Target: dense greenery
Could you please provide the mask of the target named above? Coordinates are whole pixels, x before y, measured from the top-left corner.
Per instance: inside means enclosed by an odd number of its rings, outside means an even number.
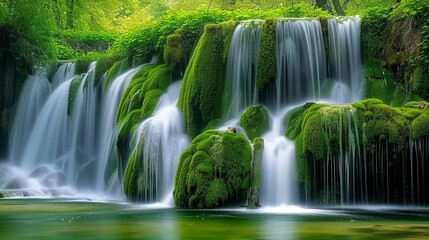
[[[210,208],[228,205],[238,206],[246,202],[247,192],[250,182],[252,154],[250,145],[246,138],[242,135],[237,135],[230,132],[222,132],[209,130],[196,137],[191,144],[182,154],[179,160],[175,181],[175,186],[173,194],[175,205],[179,207],[192,208]]]

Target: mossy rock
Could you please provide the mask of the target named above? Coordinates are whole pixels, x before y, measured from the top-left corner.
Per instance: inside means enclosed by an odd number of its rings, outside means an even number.
[[[116,56],[107,54],[103,55],[101,55],[97,58],[96,62],[97,60],[94,79],[95,77],[95,82],[94,86],[97,86],[102,77],[108,70],[112,68],[112,67],[115,63],[118,60]]]
[[[384,104],[378,99],[366,99],[356,103],[343,105],[317,104],[313,104],[309,107],[302,106],[292,111],[294,117],[289,120],[290,124],[285,134],[296,141],[298,137],[302,138],[302,142],[296,150],[304,153],[304,157],[312,156],[315,159],[324,159],[327,154],[337,154],[340,149],[340,144],[343,151],[347,151],[348,144],[351,139],[348,135],[348,126],[352,126],[355,132],[353,141],[357,144],[361,144],[365,143],[369,150],[374,150],[375,144],[381,140],[386,140],[388,143],[393,144],[400,150],[405,146],[406,140],[409,136],[410,121],[416,117],[421,116],[422,110],[419,110],[405,107],[397,108]]]
[[[163,91],[159,89],[154,89],[146,92],[142,106],[141,111],[142,109],[141,117],[144,119],[149,118],[147,117],[151,116],[154,111],[159,99],[163,93]]]
[[[275,82],[277,69],[276,68],[276,27],[277,21],[274,19],[268,19],[263,22],[261,33],[260,46],[258,57],[257,76],[257,85],[262,89],[268,85]]]
[[[302,131],[301,127],[303,118],[300,117],[304,112],[306,110],[316,103],[312,102],[308,102],[301,106],[295,108],[289,111],[286,115],[283,121],[284,126],[287,126],[286,130],[285,135],[286,136],[291,139],[295,139],[300,132]]]
[[[192,137],[196,136],[213,120],[221,117],[221,113],[222,99],[224,87],[225,69],[227,58],[221,54],[229,46],[236,22],[226,22],[221,24],[210,24],[206,25],[205,30],[198,43],[193,53],[188,66],[184,75],[179,98],[178,105],[184,115],[185,126],[188,134]]]
[[[270,120],[268,111],[264,106],[260,105],[257,106],[249,107],[242,113],[240,118],[239,125],[244,128],[249,139],[253,139],[261,136],[269,129],[270,125]]]
[[[117,125],[118,124],[123,121],[128,114],[132,111],[138,109],[142,109],[144,104],[145,97],[148,92],[156,89],[162,92],[164,92],[172,82],[171,70],[164,64],[159,65],[151,64],[145,66],[134,75],[130,83],[127,87],[120,101],[116,118]],[[146,117],[151,115],[154,108],[150,108],[149,109],[147,105],[144,113]],[[154,94],[149,94],[153,102],[158,100],[153,98]],[[158,98],[160,95],[158,93]]]
[[[70,115],[73,111],[74,104],[76,99],[77,93],[79,89],[82,79],[81,75],[74,77],[70,84],[69,88],[68,97],[67,114]]]
[[[175,188],[173,194],[175,206],[189,208],[211,208],[229,205],[238,206],[246,201],[247,194],[247,190],[250,185],[250,181],[252,154],[250,145],[246,138],[242,135],[220,131],[210,130],[204,132],[195,138],[187,149],[182,154],[180,158],[176,174],[175,183]]]
[[[164,51],[164,61],[169,67],[173,68],[178,67],[181,62],[185,60],[185,58],[184,54],[182,50],[182,35],[176,33],[167,37],[167,42],[166,47]]]
[[[119,157],[119,163],[123,166],[128,166],[126,161],[130,156],[124,155],[129,152],[131,139],[135,128],[145,119],[151,116],[160,97],[172,82],[172,77],[171,70],[166,64],[149,64],[142,67],[133,77],[130,83],[123,94],[118,107],[116,118],[116,125],[119,130],[119,133],[116,142],[117,149]]]
[[[117,77],[126,69],[130,68],[130,67],[127,61],[118,61],[114,63],[113,63],[111,67],[107,70],[105,74],[105,78],[103,84],[103,89],[106,90],[110,85],[116,77]]]
[[[411,125],[411,134],[413,139],[419,139],[429,135],[429,113],[424,113],[415,118]]]

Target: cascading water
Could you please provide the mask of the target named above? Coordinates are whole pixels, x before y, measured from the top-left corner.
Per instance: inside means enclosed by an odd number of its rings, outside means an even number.
[[[44,104],[50,93],[51,89],[46,70],[39,69],[27,79],[23,88],[18,104],[17,111],[11,135],[9,158],[18,161],[22,158],[22,150],[27,144],[28,139],[35,122]]]
[[[326,73],[325,52],[321,25],[318,20],[285,20],[277,21],[276,32],[276,43],[277,73],[275,98],[276,112],[287,105],[307,100],[313,101],[321,97],[321,89],[326,77]]]
[[[338,19],[334,18],[328,20],[329,43],[330,49],[330,67],[332,76],[335,81],[334,85],[332,89],[331,98],[337,103],[342,103],[358,101],[362,99],[363,79],[361,59],[360,48],[360,20],[359,16],[355,16],[344,19]]]
[[[263,154],[262,166],[261,195],[260,201],[263,206],[276,206],[296,204],[298,200],[297,196],[298,190],[296,176],[295,145],[291,140],[284,137],[284,131],[283,120],[284,112],[282,112],[277,116],[272,116],[271,123],[271,131],[262,136],[265,140],[265,146]]]
[[[180,89],[181,82],[174,82],[161,97],[154,111],[153,116],[142,122],[138,128],[137,133],[137,140],[134,150],[139,157],[135,161],[141,161],[142,170],[139,182],[141,191],[138,195],[137,200],[145,203],[162,202],[171,206],[175,172],[180,155],[188,146],[190,143],[189,139],[185,132],[181,112],[176,106]]]
[[[323,39],[323,33],[321,23],[317,20],[295,19],[280,19],[276,25],[276,47],[277,75],[273,92],[268,93],[266,101],[275,104],[269,106],[273,116],[270,131],[264,135],[265,145],[262,163],[261,196],[261,204],[267,206],[290,205],[298,202],[298,189],[296,177],[295,156],[295,147],[294,142],[284,137],[283,117],[287,114],[284,109],[306,101],[317,101],[322,99],[334,103],[340,103],[361,100],[362,78],[360,56],[360,26],[359,17],[337,19],[329,19],[328,30],[328,39]],[[224,116],[227,121],[223,128],[237,124],[239,115],[245,108],[259,103],[258,89],[255,82],[258,50],[260,37],[261,25],[258,21],[250,21],[239,24],[236,28],[231,43],[228,60],[224,97]],[[346,172],[353,171],[351,162],[357,150],[347,151],[356,147],[355,141],[350,141],[350,146],[345,146],[343,151],[334,158],[339,159],[342,168]],[[363,184],[354,182],[353,176],[345,173],[340,176],[341,180],[341,189],[356,188],[362,188]],[[349,193],[343,192],[342,199],[346,200],[352,198]],[[348,124],[350,136],[357,130],[352,128],[353,124]],[[329,64],[326,63],[327,55]]]
[[[262,21],[254,20],[243,22],[236,27],[234,32],[229,50],[224,96],[224,114],[226,119],[237,118],[244,109],[257,103],[258,99],[258,90],[256,84],[256,75],[257,61],[259,48],[261,27]]]
[[[15,121],[14,131],[11,141],[15,147],[11,149],[9,165],[2,166],[0,170],[0,187],[32,195],[73,194],[73,189],[85,190],[94,193],[105,193],[106,187],[104,179],[104,171],[107,160],[105,152],[109,152],[110,144],[115,127],[116,110],[121,96],[130,80],[140,67],[132,69],[116,78],[107,91],[108,95],[101,96],[101,84],[95,84],[94,73],[97,64],[92,62],[87,73],[74,77],[74,64],[66,64],[60,67],[49,84],[46,77],[39,77],[26,82],[30,85],[25,88]],[[80,80],[77,90],[73,92],[71,84],[76,79]],[[33,124],[26,124],[28,118],[35,119]],[[48,88],[55,88],[50,96]],[[29,91],[40,94],[30,94]],[[98,109],[102,109],[101,114]]]

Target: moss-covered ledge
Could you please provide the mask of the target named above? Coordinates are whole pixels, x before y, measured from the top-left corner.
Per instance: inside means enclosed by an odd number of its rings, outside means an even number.
[[[133,130],[137,125],[139,123],[152,114],[160,97],[172,82],[172,76],[171,69],[165,64],[149,64],[142,67],[134,76],[121,98],[118,108],[116,118],[116,125],[119,130],[116,144],[121,164],[126,167],[126,162],[123,162],[123,159],[128,159],[129,156],[123,156],[126,154],[129,147],[129,143],[133,133]]]
[[[192,137],[196,136],[213,120],[221,117],[221,113],[222,99],[224,87],[225,70],[227,58],[227,53],[234,29],[236,25],[236,21],[231,21],[219,24],[208,24],[195,49],[185,72],[179,97],[178,105],[184,115],[185,124],[187,133]]]
[[[175,206],[186,208],[213,208],[228,205],[238,206],[246,203],[247,193],[250,183],[252,152],[251,147],[246,138],[242,135],[229,132],[210,130],[201,134],[194,139],[191,144],[181,155],[176,173],[173,195]]]

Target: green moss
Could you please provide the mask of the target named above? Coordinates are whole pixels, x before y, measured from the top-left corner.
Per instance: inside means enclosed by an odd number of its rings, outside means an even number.
[[[184,151],[180,158],[176,174],[175,183],[175,188],[173,193],[175,205],[179,207],[192,208],[211,208],[231,204],[235,205],[239,204],[246,199],[246,191],[249,186],[250,165],[252,157],[251,148],[249,143],[243,135],[211,130],[202,133],[193,140],[189,148]]]
[[[0,199],[5,197],[3,193],[0,192]]]
[[[411,134],[414,140],[415,139],[419,139],[421,138],[429,135],[429,114],[427,113],[425,113],[420,115],[415,119],[414,120],[411,125]]]
[[[297,145],[296,151],[305,158],[323,159],[328,154],[338,154],[340,149],[347,151],[348,143],[351,139],[346,126],[352,125],[353,129],[357,129],[358,136],[354,135],[354,142],[361,144],[365,143],[370,150],[375,148],[375,144],[382,140],[386,140],[388,143],[393,144],[400,150],[405,146],[406,140],[409,137],[410,121],[416,117],[420,116],[422,111],[408,107],[394,108],[388,105],[384,104],[378,99],[366,99],[357,103],[346,105],[327,105],[313,104],[305,110],[303,106],[293,110],[291,114],[295,116],[290,119],[290,124],[285,134],[296,141],[298,137],[302,138],[302,142]]]
[[[163,93],[163,91],[159,89],[152,89],[154,90],[150,90],[145,94],[144,99],[141,110],[142,110],[142,113],[141,118],[143,118],[144,119],[149,117],[153,113],[156,106],[160,97]]]
[[[428,98],[429,96],[429,74],[424,71],[423,67],[419,66],[418,65],[415,69],[411,79],[412,88],[415,93],[424,98]]]
[[[69,115],[72,113],[74,104],[76,99],[77,92],[79,88],[82,78],[79,76],[77,76],[71,81],[68,94],[68,98],[67,113]]]
[[[168,35],[166,47],[164,51],[164,60],[167,65],[172,68],[177,67],[180,63],[180,62],[184,60],[185,57],[182,50],[182,43],[181,45],[182,40],[182,36],[176,33],[169,36]]]
[[[123,187],[124,187],[124,191],[125,197],[126,195],[129,200],[135,201],[137,197],[138,189],[138,182],[139,172],[141,169],[141,165],[139,161],[135,161],[138,154],[138,152],[137,151],[132,153],[129,160],[125,171]]]
[[[396,89],[396,86],[388,70],[383,70],[379,62],[373,59],[368,59],[370,60],[365,61],[364,65],[365,81],[365,96],[368,98],[377,98],[383,101],[384,103],[389,104],[393,101],[392,97]]]
[[[121,123],[130,112],[137,109],[144,109],[144,117],[150,116],[154,108],[153,102],[156,106],[157,99],[153,93],[147,95],[151,98],[146,101],[146,105],[144,105],[145,96],[150,90],[154,90],[156,89],[162,92],[164,92],[171,83],[172,81],[171,71],[166,65],[162,64],[160,65],[149,65],[145,66],[135,74],[133,78],[124,93],[119,104],[116,118],[117,124]],[[158,97],[160,96],[158,91]]]
[[[276,30],[276,20],[272,19],[266,19],[262,27],[260,43],[260,47],[258,55],[257,78],[257,85],[262,89],[268,85],[275,82],[276,76],[276,57],[275,59],[276,53],[276,36],[275,32]]]
[[[284,119],[284,126],[287,126],[286,132],[285,134],[288,138],[295,139],[300,132],[301,132],[302,120],[304,120],[300,117],[304,112],[304,111],[311,107],[314,103],[315,102],[308,102],[303,105],[293,109],[288,112]]]
[[[90,64],[91,63],[95,61],[98,57],[98,55],[83,55],[76,60],[75,67],[75,74],[79,74],[86,73]]]
[[[101,55],[98,57],[95,72],[95,77],[94,75],[95,80],[95,84],[93,85],[97,86],[103,75],[104,74],[110,69],[117,60],[117,57],[110,55],[104,54],[106,55]]]
[[[269,115],[268,111],[264,106],[260,105],[257,106],[249,107],[242,113],[240,118],[239,125],[244,128],[249,139],[254,139],[254,138],[262,136],[262,134],[266,132],[269,128],[270,123],[269,122]]]
[[[224,86],[225,70],[226,58],[220,54],[231,41],[230,37],[235,27],[235,22],[228,22],[216,25],[212,24],[206,25],[205,30],[198,43],[194,51],[184,76],[180,93],[178,105],[184,115],[185,124],[187,133],[193,138],[204,129],[209,122],[220,117],[221,113],[222,98]]]
[[[314,114],[313,116],[309,117],[305,124],[303,131],[303,150],[309,152],[317,159],[321,159],[325,156],[327,143],[325,134],[323,131],[323,125],[322,118],[320,114]]]
[[[111,67],[106,72],[106,77],[103,84],[103,88],[106,90],[117,76],[119,76],[120,73],[126,69],[130,67],[126,61],[120,61],[113,63]]]

